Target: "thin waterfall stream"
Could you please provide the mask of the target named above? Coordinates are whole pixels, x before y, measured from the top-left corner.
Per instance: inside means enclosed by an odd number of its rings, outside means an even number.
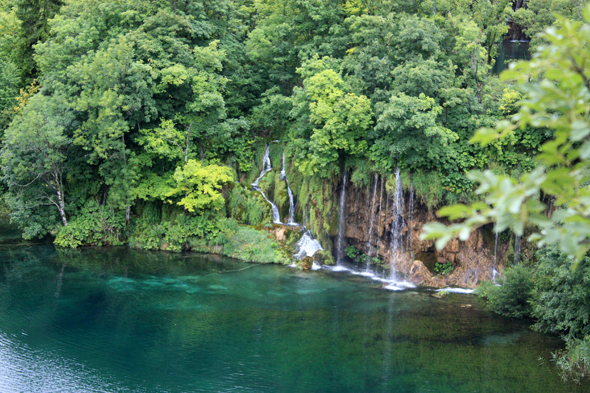
[[[337,241],[337,265],[341,265],[344,257],[343,241],[344,231],[345,212],[346,194],[346,180],[347,182],[346,170],[344,170],[343,173],[342,187],[341,190],[339,208],[339,229]]]
[[[391,240],[391,272],[390,276],[393,280],[397,279],[396,274],[396,270],[398,270],[399,254],[403,253],[403,243],[401,240],[401,233],[404,227],[404,206],[403,191],[400,176],[399,163],[396,167],[395,177],[396,181],[396,185],[393,200],[393,218],[391,230],[392,239]]]
[[[519,235],[515,235],[514,257],[514,265],[516,265],[520,262],[521,252],[521,236]],[[521,183],[521,170],[519,166],[518,171],[518,178],[519,186]]]
[[[377,193],[377,188],[379,180],[379,175],[375,173],[375,180],[374,184],[370,214],[370,221],[368,237],[368,251],[367,255],[370,257],[372,254],[372,236],[375,219],[375,205]],[[371,262],[368,258],[367,265],[367,271],[370,271]]]
[[[413,216],[414,210],[414,195],[413,178],[410,174],[410,194],[409,199],[408,226],[407,245],[407,249],[410,253],[413,260],[412,241],[413,222],[414,218]]]
[[[379,221],[377,229],[377,240],[376,244],[377,250],[377,255],[379,255],[379,245],[381,238],[381,234],[382,214],[382,201],[383,197],[384,179],[381,179],[380,199],[379,200]]]
[[[258,184],[265,174],[272,170],[272,167],[269,155],[270,148],[270,144],[267,144],[266,147],[263,159],[263,167],[261,172],[258,178],[251,185],[253,190],[259,192],[267,202],[271,205],[273,216],[273,223],[278,224],[282,224],[280,219],[280,215],[277,205],[270,201],[267,197]]]
[[[404,243],[402,239],[402,231],[405,227],[404,212],[404,203],[403,190],[400,175],[399,163],[396,167],[396,171],[395,175],[396,183],[393,201],[393,207],[392,211],[393,217],[391,231],[391,243],[390,247],[391,253],[391,269],[389,278],[392,283],[385,288],[392,290],[401,290],[410,287],[415,287],[414,285],[406,281],[402,281],[398,278],[397,273],[399,270],[399,261],[404,252]]]
[[[282,159],[282,168],[280,174],[280,179],[286,182],[289,199],[289,213],[287,225],[298,225],[294,220],[295,209],[294,198],[293,193],[289,185],[289,184],[285,168],[285,153],[283,150]]]

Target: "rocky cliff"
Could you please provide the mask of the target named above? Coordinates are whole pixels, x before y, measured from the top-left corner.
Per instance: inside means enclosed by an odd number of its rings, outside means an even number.
[[[495,238],[489,227],[483,227],[473,233],[465,243],[454,238],[441,252],[435,249],[434,241],[421,241],[420,236],[423,225],[432,221],[439,220],[433,211],[429,210],[418,197],[410,207],[411,195],[406,190],[403,196],[404,203],[403,222],[399,241],[400,247],[393,268],[407,279],[416,284],[435,287],[456,286],[471,288],[475,287],[479,281],[492,279],[494,267],[501,272],[504,266],[505,245],[499,244],[496,259],[494,249]],[[392,263],[392,225],[394,218],[392,196],[387,194],[379,182],[375,191],[374,184],[367,188],[358,188],[350,184],[346,190],[344,237],[343,247],[354,246],[359,252],[374,257],[378,257],[386,267]],[[436,262],[443,263],[452,262],[454,269],[448,276],[437,275],[434,270]],[[333,236],[333,248],[335,251],[337,236]]]

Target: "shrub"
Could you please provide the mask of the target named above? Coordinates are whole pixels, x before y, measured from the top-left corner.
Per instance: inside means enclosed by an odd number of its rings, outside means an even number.
[[[583,339],[590,334],[590,258],[585,257],[577,268],[573,269],[573,261],[553,247],[547,247],[537,252],[538,263],[535,273],[536,285],[534,295],[533,315],[538,322],[534,325],[535,329],[544,332],[564,333],[568,339]]]
[[[566,350],[557,352],[553,354],[553,359],[561,370],[561,375],[564,380],[579,383],[581,379],[589,375],[590,371],[590,336],[585,336],[583,340],[573,339],[567,340]]]
[[[437,262],[435,263],[435,267],[434,269],[436,273],[442,275],[442,276],[446,276],[450,274],[454,271],[454,267],[452,263],[453,262],[449,262],[441,263]]]
[[[534,287],[533,272],[531,268],[521,265],[517,265],[505,271],[505,279],[498,281],[503,285],[497,286],[491,282],[484,282],[478,289],[477,293],[488,300],[491,309],[499,314],[510,317],[520,318],[529,317],[532,311],[531,301]]]
[[[67,227],[62,227],[58,233],[54,242],[57,246],[69,248],[75,248],[85,245],[120,245],[124,243],[125,215],[123,211],[116,211],[111,207],[99,205],[96,201],[91,199],[86,203],[77,216],[70,220]]]

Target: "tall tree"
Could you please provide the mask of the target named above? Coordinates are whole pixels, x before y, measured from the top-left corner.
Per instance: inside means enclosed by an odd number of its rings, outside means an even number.
[[[2,152],[2,168],[5,181],[9,189],[8,199],[13,218],[25,228],[25,237],[33,237],[45,234],[52,229],[53,223],[31,218],[31,211],[43,211],[45,206],[55,208],[63,225],[68,226],[65,178],[69,155],[72,151],[72,140],[66,134],[66,129],[71,128],[73,115],[64,104],[62,97],[57,96],[49,97],[38,94],[31,98],[28,104],[14,120],[6,131],[4,145]]]
[[[30,84],[32,80],[38,77],[39,70],[34,58],[34,45],[44,41],[48,38],[50,29],[49,20],[55,16],[63,2],[60,0],[21,0],[18,4],[16,15],[20,21],[20,38],[16,51],[16,60],[21,73],[21,81],[22,85],[26,85]]]

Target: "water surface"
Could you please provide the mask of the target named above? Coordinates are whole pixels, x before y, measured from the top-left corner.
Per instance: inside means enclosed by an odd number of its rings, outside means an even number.
[[[557,338],[532,332],[526,323],[504,319],[485,311],[478,299],[470,295],[452,294],[439,301],[426,290],[389,292],[363,277],[327,271],[303,272],[287,267],[246,264],[223,258],[135,251],[122,248],[58,251],[50,245],[28,245],[23,243],[0,247],[0,392],[461,392],[584,392],[583,387],[563,384],[550,361],[551,353],[562,346]]]

